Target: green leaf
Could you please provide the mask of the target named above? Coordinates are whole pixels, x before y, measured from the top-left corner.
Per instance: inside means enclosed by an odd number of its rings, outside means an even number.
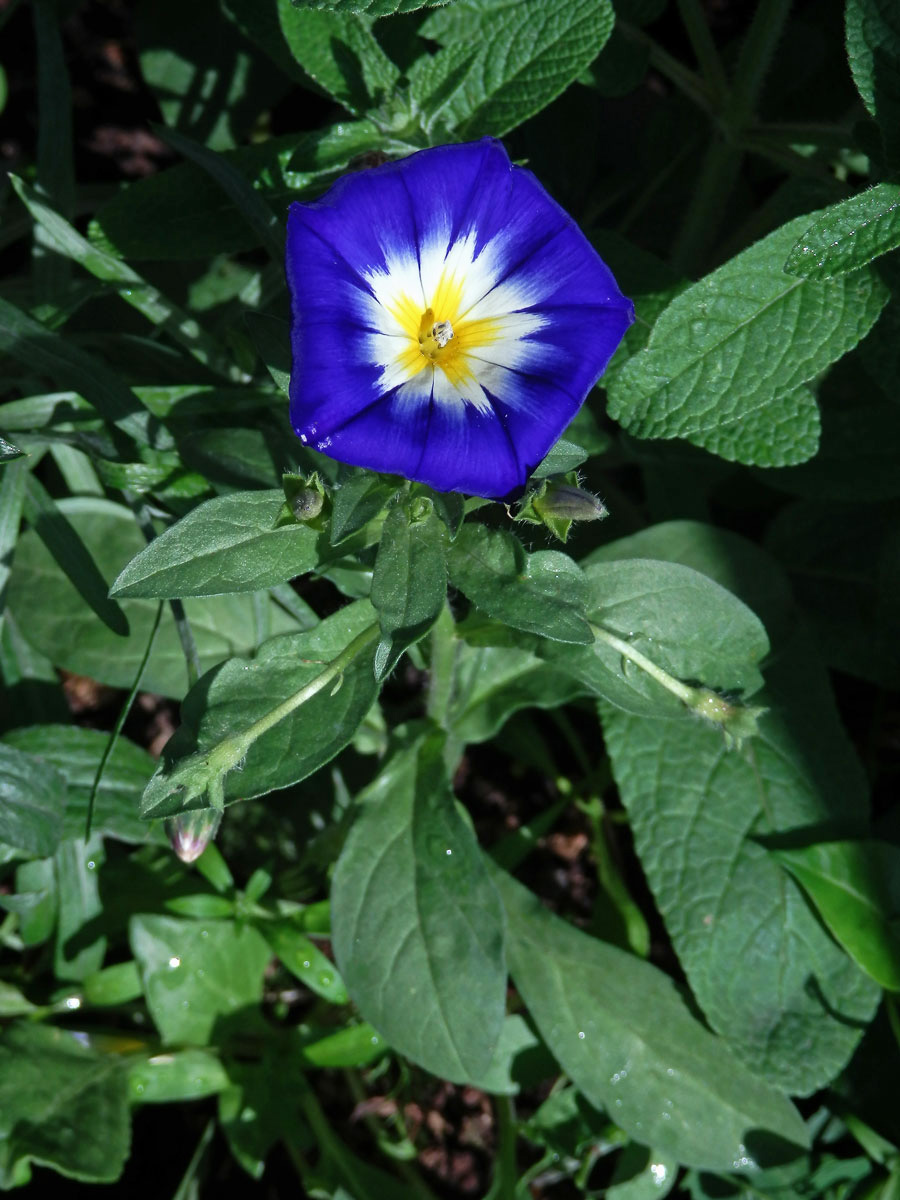
[[[751,413],[725,420],[715,426],[692,434],[689,440],[725,460],[765,468],[788,467],[811,460],[819,449],[821,422],[816,395],[806,387],[802,386],[794,390],[777,396]]]
[[[63,825],[63,836],[75,837],[84,831],[89,796],[99,764],[110,734],[99,730],[60,725],[39,725],[9,730],[3,734],[3,741],[14,748],[29,753],[38,761],[54,768],[64,776],[68,786]],[[162,831],[153,831],[137,815],[136,802],[156,764],[147,752],[125,738],[119,737],[107,761],[96,798],[92,822],[93,830],[126,842],[165,841]]]
[[[117,294],[139,311],[153,324],[162,328],[177,342],[184,346],[198,361],[224,376],[239,379],[242,374],[215,339],[205,332],[195,318],[170,301],[131,268],[108,252],[94,245],[82,236],[18,177],[10,176],[14,188],[43,232],[46,244],[58,253],[73,260],[97,278],[117,286]]]
[[[739,752],[726,750],[721,735],[697,722],[648,721],[605,707],[602,713],[604,737],[644,871],[696,999],[710,1023],[752,1069],[786,1091],[805,1095],[828,1083],[844,1065],[878,1002],[877,991],[827,934],[795,884],[784,874],[754,838],[865,813],[865,781],[835,712],[823,670],[801,638],[780,646],[767,675],[769,712],[759,721],[759,733]]]
[[[290,0],[277,0],[279,19],[284,37],[293,56],[309,77],[353,114],[362,113],[391,94],[400,76],[399,70],[386,55],[373,35],[371,18],[343,12],[326,12],[297,6]]]
[[[24,513],[29,523],[82,599],[99,619],[115,634],[125,637],[129,634],[128,621],[119,605],[108,597],[108,584],[94,559],[74,528],[35,476],[29,473],[25,488]]]
[[[318,536],[309,525],[297,523],[274,527],[285,498],[280,490],[239,492],[217,497],[197,507],[145,547],[124,569],[111,587],[111,594],[126,597],[184,597],[255,591],[281,583],[313,570],[318,562],[316,547]]]
[[[171,816],[186,809],[180,794],[187,788],[183,769],[196,761],[201,769],[216,748],[236,738],[318,677],[358,636],[373,628],[374,612],[367,602],[361,601],[334,614],[306,633],[269,639],[252,660],[233,658],[202,677],[182,702],[182,725],[167,745],[160,765],[143,796],[141,811],[145,817]],[[230,772],[225,781],[225,800],[247,799],[298,782],[327,762],[348,743],[378,694],[372,666],[372,650],[355,655],[335,684],[320,691],[252,742],[239,770]],[[199,798],[187,807],[205,807]]]
[[[165,1043],[207,1044],[213,1037],[217,1022],[242,1012],[246,1029],[252,1028],[246,1010],[257,1010],[262,997],[263,972],[272,954],[264,940],[251,926],[212,920],[195,921],[154,915],[138,915],[130,921],[129,936],[132,952],[138,963],[150,1013]]]
[[[304,1041],[299,1050],[299,1057],[304,1065],[320,1068],[345,1068],[365,1066],[383,1057],[387,1050],[387,1043],[368,1022],[343,1027],[338,1032]]]
[[[94,407],[99,415],[118,426],[122,431],[140,442],[145,441],[144,426],[138,415],[143,409],[137,397],[103,361],[39,323],[0,296],[0,352],[10,354],[32,371],[47,375],[62,387],[75,389]]]
[[[858,269],[876,258],[900,246],[900,185],[880,182],[866,191],[822,211],[816,221],[806,229],[790,253],[785,264],[785,271],[812,279],[827,279]]]
[[[374,663],[376,678],[382,680],[391,672],[404,651],[426,634],[438,617],[444,605],[447,586],[446,555],[446,527],[426,501],[428,511],[423,518],[416,518],[399,505],[392,507],[384,524],[372,579],[371,601],[379,616],[381,639],[376,650]]]
[[[173,1053],[159,1054],[131,1064],[128,1075],[128,1088],[132,1101],[139,1104],[156,1103],[176,1103],[198,1099],[220,1093],[230,1086],[230,1079],[218,1055],[195,1047]]]
[[[9,584],[9,608],[32,645],[50,658],[54,664],[112,686],[130,688],[145,650],[158,603],[152,600],[126,600],[121,603],[132,633],[125,640],[102,626],[32,531],[20,538]],[[206,670],[231,655],[250,652],[260,643],[259,612],[253,595],[186,601],[185,609],[197,643],[202,668]],[[146,543],[129,510],[101,499],[83,498],[61,501],[59,507],[87,547],[102,576],[113,579]],[[184,655],[171,612],[165,611],[143,683],[145,690],[179,698],[184,694],[186,678]],[[271,603],[268,635],[296,630],[296,623],[280,608]]]
[[[98,210],[89,229],[90,240],[105,250],[130,260],[195,260],[252,249],[260,244],[258,234],[218,184],[199,166],[191,162],[175,165],[147,178],[131,183]],[[341,170],[356,155],[379,147],[383,139],[371,122],[360,120],[305,134],[290,134],[222,154],[223,159],[241,172],[258,192],[282,214],[291,200],[304,198],[305,190],[318,186]]]
[[[90,1005],[101,1007],[112,1007],[138,1000],[142,997],[142,988],[137,967],[132,959],[98,971],[86,977],[83,981],[83,993],[85,1002]]]
[[[627,558],[622,561],[593,561],[582,572],[589,589],[588,618],[599,631],[590,648],[563,647],[549,643],[540,644],[538,654],[558,670],[567,670],[593,694],[629,712],[650,717],[669,717],[694,720],[691,709],[627,656],[627,650],[635,650],[678,681],[699,683],[722,692],[737,692],[748,698],[761,687],[760,665],[770,647],[762,623],[740,600],[705,575],[679,563]],[[603,634],[613,635],[612,645]]]
[[[0,1183],[5,1189],[20,1181],[29,1160],[78,1180],[111,1184],[119,1177],[129,1151],[130,1133],[124,1063],[119,1056],[98,1054],[82,1045],[76,1033],[42,1024],[24,1021],[13,1023],[0,1037]]]
[[[59,911],[54,954],[54,972],[59,980],[81,981],[101,969],[108,941],[101,931],[104,907],[99,888],[99,877],[105,858],[102,838],[95,834],[87,842],[82,838],[69,838],[62,842],[56,852],[54,862],[57,901]]]
[[[867,109],[878,120],[889,159],[896,162],[900,148],[900,18],[900,14],[892,0],[846,0],[846,40],[848,57],[854,80]]]
[[[243,315],[256,349],[261,359],[277,386],[285,396],[289,396],[291,364],[290,325],[280,318],[265,314],[248,311]]]
[[[66,803],[66,779],[53,766],[28,753],[12,746],[0,744],[0,842],[37,857],[43,858],[53,854],[62,837],[64,812]]]
[[[492,871],[507,911],[510,967],[513,979],[545,1041],[568,1076],[591,1103],[607,1114],[638,1143],[650,1144],[684,1164],[712,1170],[733,1170],[791,1146],[809,1144],[804,1122],[788,1100],[740,1064],[725,1043],[697,1021],[671,979],[655,967],[611,945],[591,937],[549,913],[534,896],[502,871]]]
[[[605,1200],[661,1200],[672,1190],[677,1178],[679,1164],[672,1158],[631,1142],[624,1148],[616,1163],[616,1167]]]
[[[16,463],[0,471],[0,632],[3,628],[7,597],[7,587],[10,574],[13,554],[18,540],[24,503],[27,478],[27,468],[25,463]],[[13,682],[7,679],[7,683]]]
[[[460,0],[429,16],[419,30],[421,36],[445,43],[476,41],[480,51],[442,115],[461,136],[503,135],[554,101],[599,54],[614,28],[615,16],[610,0],[560,0],[549,6],[542,0]]]
[[[448,553],[448,566],[451,582],[487,615],[510,626],[558,641],[588,644],[594,640],[586,618],[588,587],[578,567],[569,556],[557,551],[543,551],[527,554],[518,539],[507,531],[490,530],[481,524],[471,524],[463,527]]]
[[[900,991],[900,934],[893,913],[880,859],[887,863],[887,853],[891,855],[890,867],[897,878],[900,850],[879,842],[839,840],[819,843],[799,848],[769,848],[773,857],[794,876],[812,900],[827,927],[857,964],[882,987],[892,991]]]
[[[348,1003],[347,992],[342,979],[333,964],[318,946],[289,919],[261,922],[258,928],[285,968],[312,991],[331,1003],[340,1005]]]
[[[514,712],[527,707],[554,708],[585,692],[585,686],[569,671],[555,669],[527,650],[510,647],[467,645],[463,643],[457,649],[452,695],[446,725],[461,743],[478,743],[492,738]],[[467,626],[458,630],[463,637],[468,635]]]
[[[477,1078],[488,1068],[498,1042],[505,1012],[506,971],[503,951],[504,931],[500,901],[485,869],[472,830],[456,811],[438,739],[417,743],[395,756],[367,791],[335,869],[331,892],[333,946],[349,992],[365,1018],[398,1050],[434,1074],[461,1083]]]
[[[646,348],[634,355],[610,382],[608,397],[609,414],[637,437],[650,438],[682,437],[709,450],[743,462],[783,463],[786,438],[794,436],[803,413],[785,408],[785,398],[855,346],[874,324],[890,293],[868,268],[829,282],[786,276],[782,265],[810,221],[803,216],[787,224],[678,295],[657,318]],[[746,437],[736,435],[735,425],[752,416],[756,418]],[[777,453],[767,442],[780,446]]]
[[[332,494],[333,502],[330,535],[331,545],[337,545],[375,519],[387,506],[390,501],[397,493],[399,481],[385,478],[368,471],[353,470],[349,475],[340,479]]]
[[[336,12],[364,13],[374,18],[393,14],[410,12],[425,7],[435,7],[445,4],[449,0],[295,0],[296,7],[303,9],[325,9]]]

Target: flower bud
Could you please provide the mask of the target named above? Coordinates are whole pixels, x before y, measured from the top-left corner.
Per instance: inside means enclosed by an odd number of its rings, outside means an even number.
[[[205,808],[181,814],[165,821],[165,829],[173,849],[180,860],[185,863],[193,863],[203,852],[216,835],[220,825],[222,814],[218,809]]]
[[[727,745],[739,748],[745,739],[755,736],[759,732],[757,719],[766,712],[766,708],[759,706],[744,706],[733,703],[718,693],[708,688],[695,688],[689,706],[696,714],[718,726],[722,729]]]
[[[535,497],[533,504],[534,510],[543,518],[589,521],[604,519],[608,514],[608,509],[598,497],[573,484],[550,482],[541,495]]]

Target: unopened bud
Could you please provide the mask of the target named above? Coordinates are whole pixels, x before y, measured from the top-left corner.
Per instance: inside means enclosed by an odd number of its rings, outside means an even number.
[[[221,821],[221,812],[212,808],[205,808],[181,814],[165,821],[165,829],[175,854],[184,863],[193,863],[203,852],[217,834]]]
[[[304,488],[295,494],[291,500],[291,509],[298,521],[309,521],[319,516],[324,506],[324,497],[321,491],[314,488]]]
[[[569,520],[592,521],[605,518],[608,514],[607,508],[598,497],[575,485],[567,483],[550,483],[541,495],[535,497],[532,504],[535,510],[542,518]]]

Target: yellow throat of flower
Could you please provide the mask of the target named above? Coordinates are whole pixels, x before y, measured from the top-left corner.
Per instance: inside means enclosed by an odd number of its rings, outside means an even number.
[[[459,354],[459,345],[455,338],[453,327],[449,320],[436,320],[433,308],[428,307],[421,316],[418,333],[418,342],[421,354],[432,363],[446,366]]]

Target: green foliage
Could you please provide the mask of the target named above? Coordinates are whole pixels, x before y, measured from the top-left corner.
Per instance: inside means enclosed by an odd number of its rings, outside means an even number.
[[[121,1195],[142,1175],[160,1195],[199,1199],[249,1188],[337,1200],[607,1196],[615,1200],[889,1200],[899,1191],[900,1115],[894,1093],[900,984],[900,841],[894,752],[900,665],[900,350],[900,21],[894,0],[736,6],[711,25],[696,0],[205,0],[108,6],[105,48],[75,1],[0,5],[4,47],[0,107],[12,120],[17,173],[0,192],[0,357],[0,1189],[51,1189],[54,1172]],[[426,147],[499,135],[584,230],[635,304],[636,320],[586,404],[509,504],[492,504],[333,461],[295,438],[287,413],[292,341],[282,262],[288,205],[319,200],[336,179]],[[109,70],[128,88],[138,134],[122,128],[118,171],[88,83]],[[573,355],[592,334],[593,312],[573,312]]]

